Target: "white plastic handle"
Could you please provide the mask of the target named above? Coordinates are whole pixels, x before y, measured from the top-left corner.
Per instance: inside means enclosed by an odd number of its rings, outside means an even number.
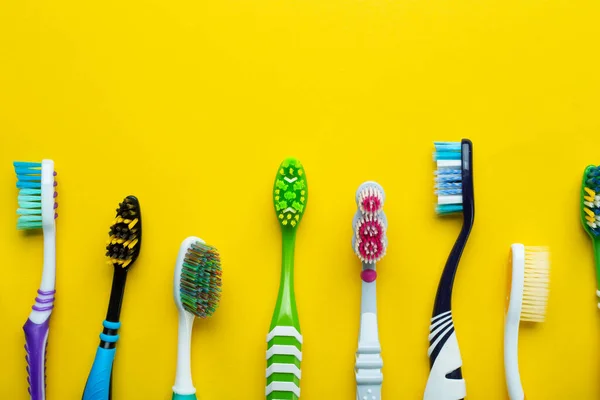
[[[466,397],[466,384],[464,379],[449,379],[445,377],[450,373],[463,366],[455,331],[451,333],[447,338],[436,358],[430,372],[425,391],[424,400],[458,400]],[[429,356],[440,343],[448,332],[454,327],[450,311],[432,318],[430,329],[430,338],[438,335],[438,339],[430,345],[428,352]]]

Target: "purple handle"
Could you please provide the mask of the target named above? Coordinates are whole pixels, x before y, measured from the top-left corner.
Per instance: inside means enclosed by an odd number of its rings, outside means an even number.
[[[49,332],[49,314],[44,322],[40,324],[35,323],[30,319],[27,320],[23,328],[25,335],[26,343],[25,345],[28,377],[29,391],[31,400],[46,400],[45,391],[46,387],[45,376],[45,364],[48,334]],[[36,302],[32,309],[36,312],[42,312],[51,311],[53,307],[54,297],[55,291],[44,291],[38,290],[38,296],[35,300]]]
[[[28,319],[23,328],[24,329],[26,342],[25,349],[27,353],[26,358],[28,365],[27,369],[28,375],[28,382],[29,386],[28,390],[32,400],[45,400],[45,360],[49,327],[49,318],[41,324],[37,324]]]

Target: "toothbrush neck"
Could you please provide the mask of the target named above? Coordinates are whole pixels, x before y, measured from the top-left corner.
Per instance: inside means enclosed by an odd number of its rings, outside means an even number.
[[[115,266],[110,297],[109,304],[107,312],[106,320],[112,322],[119,322],[121,309],[124,293],[127,275],[127,270],[119,266]]]
[[[286,230],[288,229],[282,231],[282,266],[281,281],[282,285],[285,283],[293,285],[294,266],[295,246],[295,240],[296,234],[295,230]]]

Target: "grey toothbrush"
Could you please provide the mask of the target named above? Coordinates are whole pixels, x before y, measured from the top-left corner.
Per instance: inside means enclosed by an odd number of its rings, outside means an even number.
[[[362,281],[361,314],[361,322],[358,349],[356,353],[355,372],[357,387],[357,400],[381,400],[381,386],[383,382],[381,348],[378,336],[376,289],[376,264],[385,254],[387,246],[387,219],[382,209],[385,197],[383,189],[378,183],[369,181],[360,185],[356,193],[356,201],[358,208],[353,221],[353,231],[352,246],[354,251],[362,263],[361,277]]]

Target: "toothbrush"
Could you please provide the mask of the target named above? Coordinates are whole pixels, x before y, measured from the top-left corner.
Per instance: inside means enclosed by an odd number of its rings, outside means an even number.
[[[49,331],[49,321],[54,305],[56,273],[56,224],[55,220],[58,216],[56,198],[57,197],[54,164],[52,160],[44,160],[40,162],[13,162],[14,168],[17,176],[18,200],[19,207],[17,211],[18,216],[17,229],[21,230],[42,229],[44,241],[43,269],[41,283],[30,315],[24,326],[27,367],[30,399],[35,400],[44,400],[46,396],[46,353]]]
[[[267,337],[267,345],[266,396],[267,400],[297,400],[300,396],[300,389],[302,350],[302,339],[294,291],[294,255],[296,231],[304,213],[308,197],[308,190],[304,170],[300,162],[293,158],[287,158],[281,164],[274,183],[274,206],[278,220],[281,226],[282,238],[282,262],[280,286],[276,305]]]
[[[378,337],[377,306],[376,295],[376,264],[385,254],[387,247],[387,220],[382,209],[385,197],[383,189],[377,182],[364,182],[358,189],[356,193],[356,200],[358,208],[353,221],[353,231],[352,246],[354,251],[362,263],[361,278],[362,282],[361,321],[359,341],[355,364],[355,374],[357,385],[357,400],[380,400],[383,377],[381,370],[383,366],[381,355],[381,349]]]
[[[107,262],[114,267],[114,272],[111,292],[107,314],[103,326],[103,331],[100,335],[100,344],[97,350],[94,362],[87,380],[83,395],[83,400],[108,400],[112,398],[112,377],[113,363],[116,351],[116,344],[119,338],[118,331],[121,326],[120,315],[128,270],[132,267],[139,255],[141,246],[142,234],[142,224],[140,206],[136,197],[128,196],[119,204],[114,221],[110,228],[108,243],[106,249]]]
[[[592,240],[595,258],[595,262],[597,286],[596,296],[600,298],[600,166],[589,165],[584,171],[581,192],[581,219],[584,228]],[[600,300],[597,305],[600,309]]]
[[[527,247],[521,244],[512,244],[511,249],[511,286],[508,306],[505,323],[504,342],[504,357],[506,381],[510,400],[524,400],[525,396],[521,382],[518,363],[518,343],[519,321],[526,321],[539,323],[544,321],[549,292],[549,252],[547,247]]]
[[[466,385],[461,372],[462,361],[452,318],[451,302],[453,283],[460,259],[474,222],[474,202],[472,144],[470,140],[464,139],[460,142],[435,142],[434,160],[437,164],[435,175],[437,198],[436,212],[441,215],[453,214],[462,212],[464,221],[461,231],[445,265],[438,287],[430,327],[428,356],[430,360],[430,372],[425,391],[424,400],[454,400],[463,399],[466,395]]]
[[[196,400],[196,390],[192,382],[190,357],[192,328],[195,317],[206,318],[212,315],[216,309],[221,296],[221,269],[219,253],[214,247],[205,244],[203,240],[196,237],[189,237],[182,242],[175,267],[174,286],[174,298],[179,315],[178,344],[176,378],[173,388],[172,400]]]

